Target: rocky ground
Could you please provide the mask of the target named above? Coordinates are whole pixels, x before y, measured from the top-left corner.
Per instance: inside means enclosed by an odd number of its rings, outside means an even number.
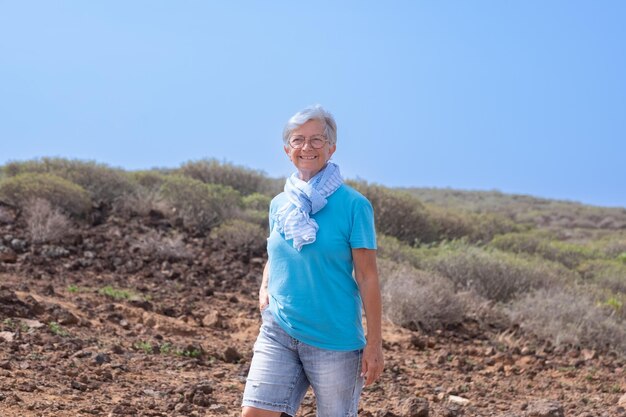
[[[80,226],[63,241],[52,246],[28,242],[28,234],[15,223],[0,224],[0,416],[236,416],[260,320],[255,296],[264,261],[263,252],[246,248],[227,248],[209,238],[184,236],[178,240],[163,238],[173,234],[168,223],[157,216],[149,221],[112,219],[97,226]],[[380,381],[364,390],[359,416],[547,416],[626,416],[626,361],[608,352],[555,349],[514,329],[504,329],[468,320],[459,327],[429,334],[384,324],[386,369]],[[309,392],[297,416],[315,416],[314,398]]]

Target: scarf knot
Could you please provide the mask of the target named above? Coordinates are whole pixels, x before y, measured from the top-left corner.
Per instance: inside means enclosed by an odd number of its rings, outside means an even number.
[[[293,239],[293,247],[300,252],[303,245],[314,243],[319,226],[316,221],[310,217],[324,208],[327,203],[327,198],[343,184],[338,165],[329,162],[322,170],[307,182],[299,179],[296,172],[286,179],[284,190],[289,201],[276,212],[273,217],[278,232],[284,235],[287,240]]]

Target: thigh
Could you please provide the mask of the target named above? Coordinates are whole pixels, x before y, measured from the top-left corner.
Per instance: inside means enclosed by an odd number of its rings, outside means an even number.
[[[254,352],[244,392],[242,406],[258,408],[264,410],[284,412],[293,416],[295,415],[309,384],[293,341],[273,319],[272,313],[266,310],[262,313],[263,323],[254,346]]]
[[[361,369],[362,350],[344,352],[321,349],[307,345],[303,345],[300,350],[300,355],[306,375],[314,391],[316,398],[318,417],[348,417],[357,416],[358,404],[364,381],[360,375]]]

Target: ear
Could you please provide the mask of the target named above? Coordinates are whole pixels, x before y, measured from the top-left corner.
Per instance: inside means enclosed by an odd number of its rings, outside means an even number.
[[[334,145],[330,146],[329,151],[329,159],[330,159],[336,150],[336,144],[332,144]]]
[[[291,161],[291,156],[290,147],[288,146],[284,146],[284,150],[287,155]]]

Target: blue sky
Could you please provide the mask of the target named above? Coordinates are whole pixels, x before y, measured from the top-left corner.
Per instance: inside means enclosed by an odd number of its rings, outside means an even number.
[[[391,186],[447,187],[474,190],[496,190],[626,208],[626,3],[621,1],[336,1],[299,2],[287,1],[9,1],[0,0],[0,162],[55,156],[93,160],[128,169],[177,166],[189,160],[213,157],[282,177],[292,171],[281,145],[282,126],[293,113],[310,104],[321,103],[335,115],[340,130],[335,158],[345,176]]]

